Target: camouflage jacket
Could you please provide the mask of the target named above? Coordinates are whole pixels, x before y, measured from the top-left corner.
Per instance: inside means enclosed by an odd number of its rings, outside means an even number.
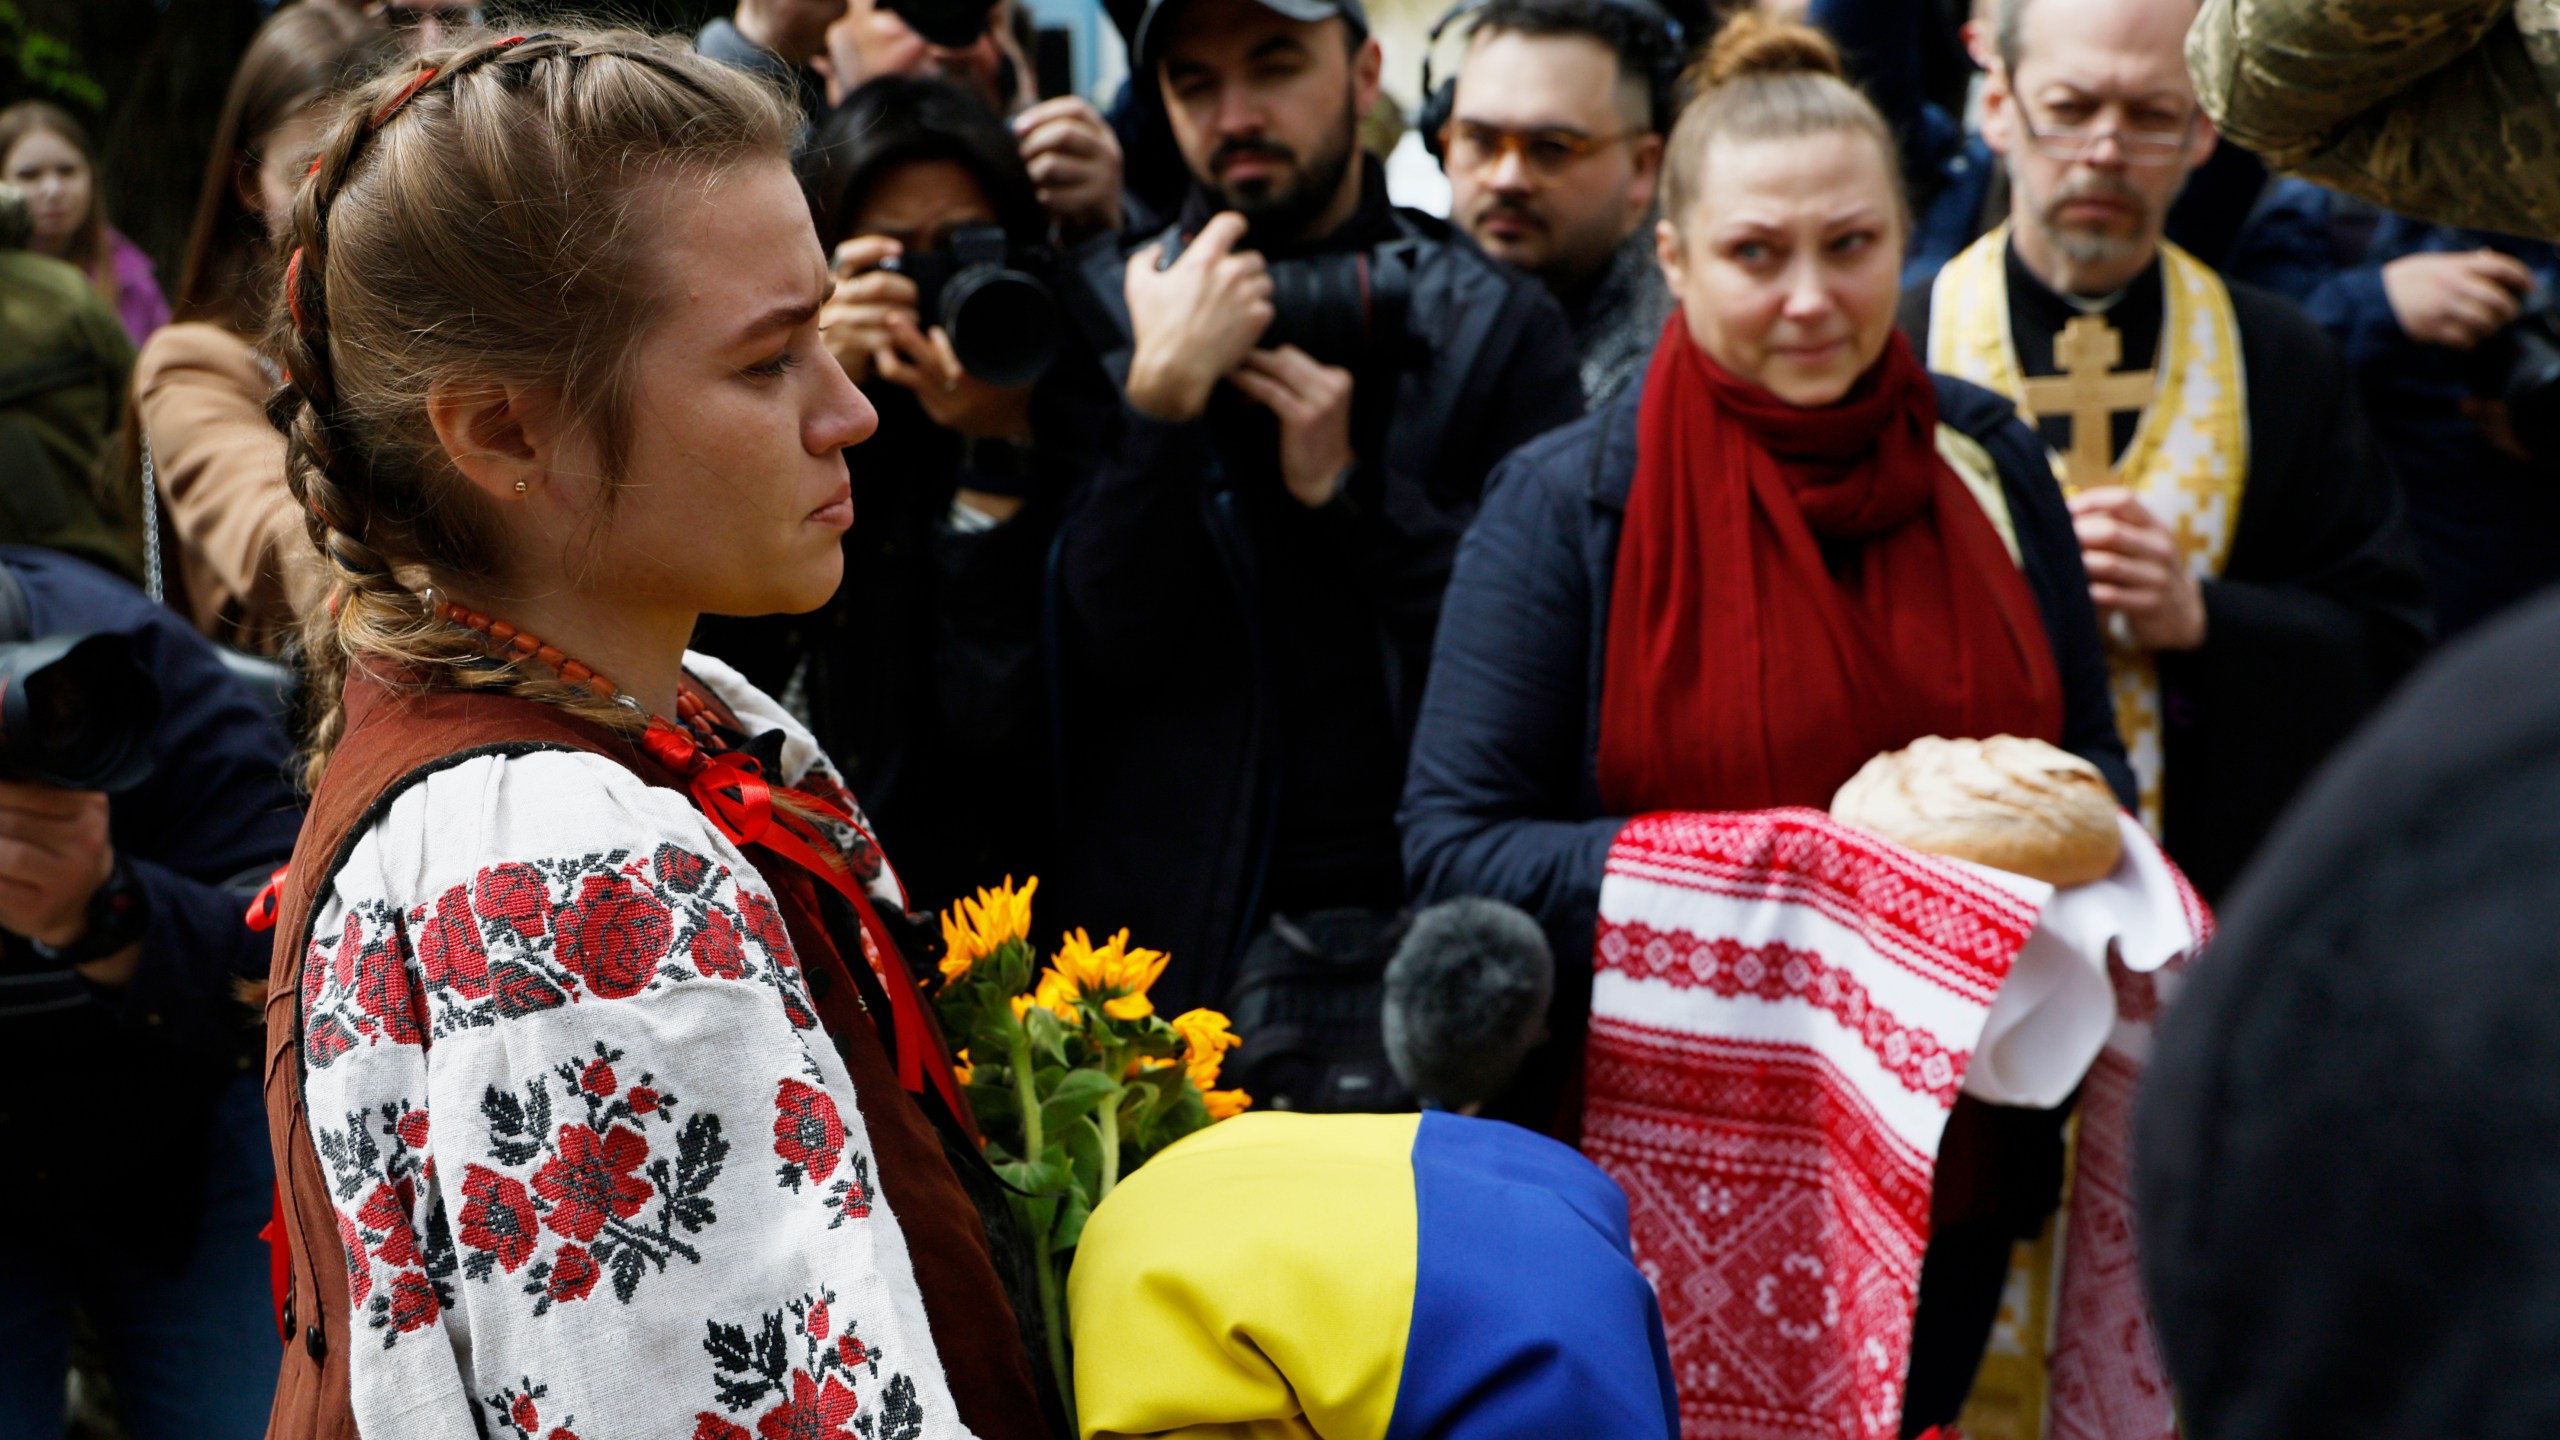
[[[2187,40],[2187,58],[2200,96],[2226,137],[2262,155],[2275,168],[2317,180],[2403,214],[2440,222],[2560,239],[2560,0],[2207,0]]]

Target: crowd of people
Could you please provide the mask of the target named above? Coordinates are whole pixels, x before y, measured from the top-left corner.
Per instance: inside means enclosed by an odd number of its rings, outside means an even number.
[[[240,57],[181,254],[165,272],[111,223],[89,129],[49,101],[0,109],[0,1148],[0,1433],[174,1436],[1858,1435],[2546,1433],[2557,1418],[2534,1226],[2546,1081],[2500,1088],[2560,1036],[2536,939],[2552,841],[2542,588],[2560,576],[2560,192],[2545,174],[2554,66],[2502,0],[1460,1],[1438,20],[1413,125],[1447,180],[1445,214],[1400,205],[1365,135],[1390,63],[1361,0],[1135,0],[1109,6],[1130,60],[1117,96],[1046,95],[1017,0],[745,0],[689,37],[483,17],[434,0],[286,0]],[[1708,817],[1821,811],[1868,762],[1930,736],[2040,740],[2112,794],[2168,907],[2230,922],[2182,989],[2098,943],[2117,1050],[2150,1063],[2132,1178],[2086,1054],[2055,1105],[1907,1074],[1891,985],[1789,972],[1874,1053],[1818,1107],[1785,1098],[1771,1014],[1627,981],[1637,884],[1679,873],[1793,904],[1855,866],[1725,855]],[[1022,1242],[930,1013],[937,911],[998,878],[1036,876],[1041,931],[1125,932],[1166,955],[1154,1007],[1222,1009],[1243,1038],[1225,1073],[1257,1106],[1152,1163],[1091,1216],[1068,1293],[1076,1383],[1057,1384]],[[2069,1190],[2130,1190],[2149,1290],[2110,1311],[2117,1370],[2070,1363]],[[1712,1111],[1811,1209],[1677,1185],[1681,1126]],[[1882,1234],[1893,1212],[1921,1249],[1842,1276],[1768,1214]],[[1654,1064],[1634,1131],[1622,1106],[1631,994],[1695,1044]],[[1869,1170],[1784,1147],[1880,1115],[1912,1140]],[[1855,901],[1824,921],[1898,955]],[[2486,636],[2394,699],[2437,643]]]

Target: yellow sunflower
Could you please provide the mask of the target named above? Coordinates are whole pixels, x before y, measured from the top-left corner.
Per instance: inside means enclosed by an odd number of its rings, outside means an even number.
[[[1009,943],[1028,939],[1031,902],[1039,882],[1035,875],[1017,891],[1009,875],[997,889],[980,888],[974,897],[961,896],[939,917],[946,950],[939,966],[946,982],[956,982],[969,974],[974,965]]]

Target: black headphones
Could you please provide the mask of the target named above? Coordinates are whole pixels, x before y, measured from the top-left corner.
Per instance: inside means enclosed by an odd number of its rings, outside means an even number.
[[[1652,29],[1660,41],[1658,58],[1647,80],[1651,127],[1655,133],[1667,133],[1673,118],[1679,78],[1685,63],[1685,33],[1681,23],[1655,0],[1601,0],[1606,5],[1625,12]],[[1441,134],[1453,115],[1456,76],[1435,82],[1432,55],[1445,31],[1457,23],[1488,8],[1494,0],[1458,0],[1433,23],[1427,35],[1421,75],[1424,99],[1414,122],[1431,156],[1445,164]]]

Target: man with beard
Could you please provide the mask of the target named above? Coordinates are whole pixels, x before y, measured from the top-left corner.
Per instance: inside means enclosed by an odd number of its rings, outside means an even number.
[[[1661,80],[1678,46],[1669,19],[1648,0],[1490,0],[1476,13],[1440,140],[1452,193],[1452,215],[1486,252],[1537,276],[1560,301],[1576,336],[1586,403],[1595,410],[1644,369],[1672,304],[1653,253],[1652,204],[1673,100]]]
[[[1099,242],[1079,255],[1084,292],[1069,298],[1124,391],[1116,443],[1065,526],[1056,559],[1063,798],[1073,829],[1051,891],[1065,920],[1122,928],[1173,958],[1153,997],[1167,1011],[1223,996],[1244,960],[1367,949],[1404,901],[1395,810],[1442,590],[1487,473],[1511,448],[1580,414],[1574,343],[1556,304],[1535,281],[1490,261],[1443,223],[1390,205],[1379,165],[1358,152],[1355,121],[1379,95],[1380,51],[1357,0],[1153,0],[1138,29],[1136,83],[1157,86],[1193,187],[1174,224],[1134,248]]]
[[[2011,221],[1953,259],[1928,289],[1905,297],[1904,328],[1924,340],[1930,366],[2010,395],[2055,450],[2110,652],[2119,723],[2140,784],[2142,817],[2209,899],[2231,882],[2296,788],[2417,657],[2427,641],[2426,601],[2397,486],[2370,433],[2343,357],[2326,334],[2292,303],[2224,279],[2161,236],[2163,218],[2187,176],[2216,144],[2181,59],[2193,0],[2002,0],[1996,15],[1998,60],[1984,93],[1984,134],[2004,160],[2011,182]]]

